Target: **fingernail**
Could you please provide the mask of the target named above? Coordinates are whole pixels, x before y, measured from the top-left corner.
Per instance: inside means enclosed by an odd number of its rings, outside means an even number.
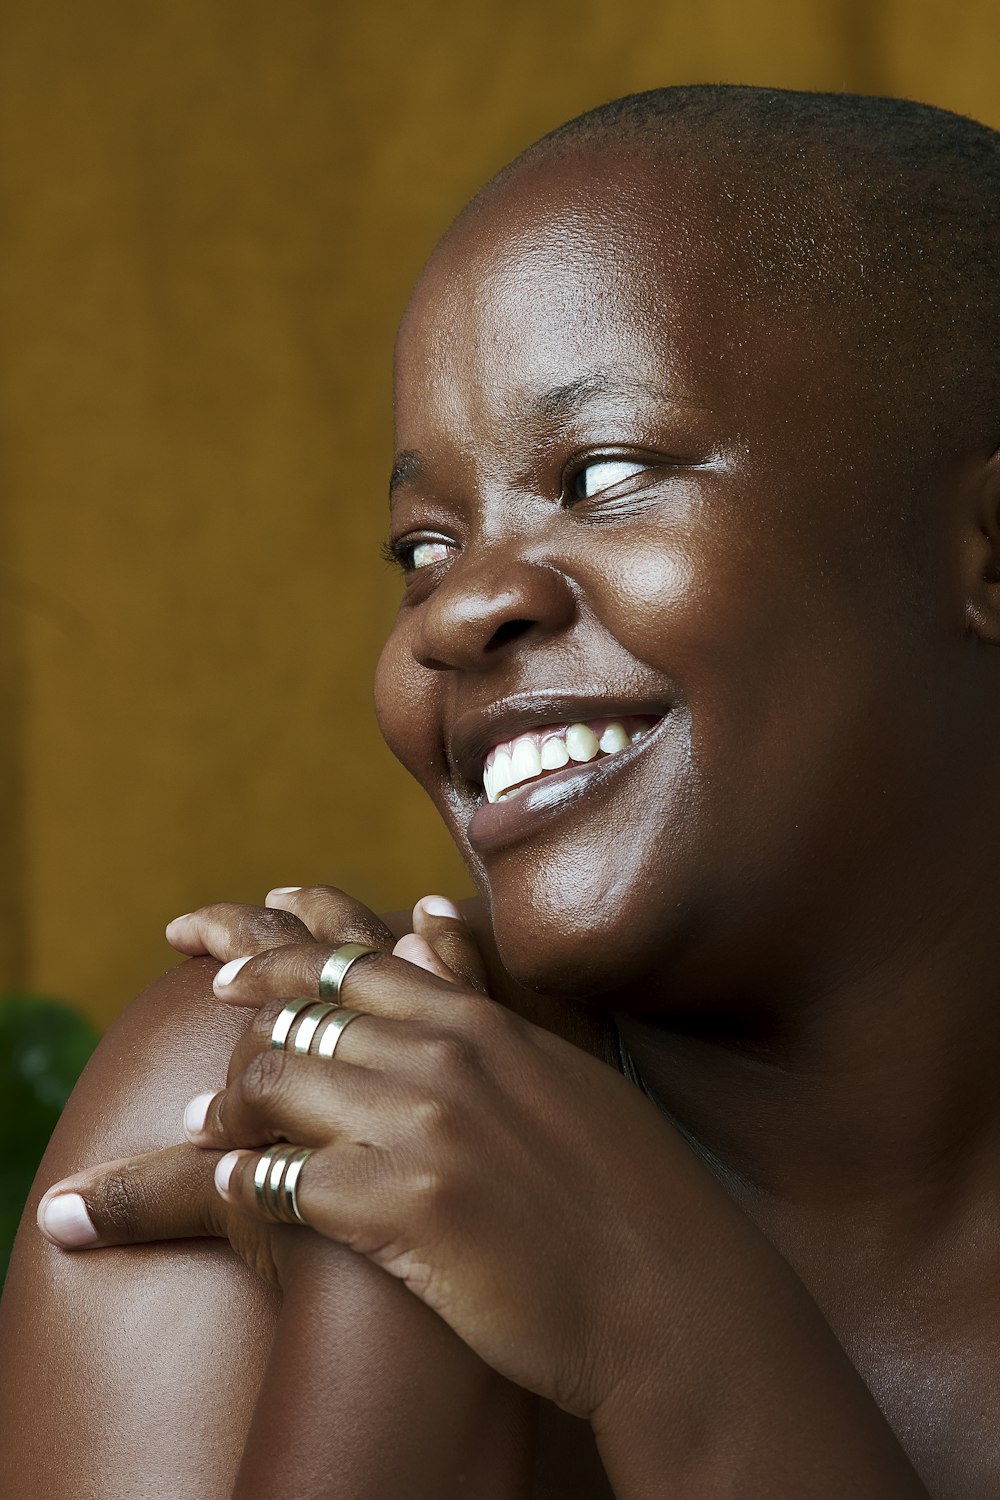
[[[302,889],[302,886],[289,886],[273,888],[267,893],[268,897],[293,893]]]
[[[217,1092],[204,1092],[191,1099],[184,1111],[183,1126],[185,1133],[189,1138],[199,1135],[203,1131],[209,1107]]]
[[[434,964],[434,954],[426,940],[415,934],[407,934],[398,940],[392,950],[392,955],[401,957],[411,964],[422,968],[432,973],[436,973],[436,968]]]
[[[187,913],[170,920],[167,925],[165,931],[168,938],[172,928],[185,921],[193,914]]]
[[[247,955],[228,962],[221,967],[217,973],[213,982],[215,988],[229,986],[243,967],[249,962],[253,955]]]
[[[448,899],[437,895],[430,895],[421,898],[417,904],[426,914],[458,920],[462,920],[462,915],[457,905]]]
[[[231,1176],[241,1154],[239,1151],[232,1151],[221,1157],[217,1163],[214,1176],[215,1184],[218,1191],[223,1194],[228,1193]]]
[[[38,1226],[44,1235],[59,1247],[76,1248],[95,1243],[99,1237],[91,1219],[83,1197],[77,1193],[63,1193],[43,1198],[39,1206],[37,1218]]]

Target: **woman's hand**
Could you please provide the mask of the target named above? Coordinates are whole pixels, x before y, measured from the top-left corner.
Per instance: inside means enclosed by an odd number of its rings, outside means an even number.
[[[50,1187],[38,1205],[39,1228],[61,1248],[98,1248],[107,1245],[182,1238],[209,1237],[226,1239],[248,1267],[277,1289],[283,1289],[294,1266],[316,1261],[305,1242],[319,1239],[260,1216],[249,1217],[220,1195],[213,1180],[216,1157],[187,1143],[169,1149],[121,1159],[76,1174]],[[281,893],[268,908],[223,902],[176,920],[167,927],[177,949],[191,957],[213,957],[223,962],[323,936],[323,917],[330,917],[330,901],[319,915],[315,934],[297,917],[280,907]],[[388,927],[365,908],[344,898],[349,910],[341,913],[340,931],[349,931],[354,939],[390,951],[396,939]],[[229,1059],[227,1083],[238,1077],[252,1057],[268,1044],[273,1012],[269,1011],[255,1018],[253,1035],[244,1035]],[[432,915],[419,904],[413,913],[414,934],[423,934],[418,960],[447,977],[455,978],[431,945],[439,938]],[[482,961],[466,942],[463,960],[471,982],[482,984]],[[415,945],[413,933],[401,945]],[[448,951],[447,935],[441,949]]]
[[[647,1100],[615,1071],[572,1045],[494,1003],[472,986],[479,960],[458,916],[417,913],[425,929],[397,945],[410,959],[381,950],[349,970],[342,1000],[364,1014],[343,1031],[332,1061],[271,1049],[270,1028],[285,996],[314,993],[332,945],[380,937],[370,913],[337,892],[313,888],[274,896],[301,925],[286,935],[323,932],[325,940],[293,940],[233,961],[233,909],[209,908],[171,926],[176,945],[231,960],[216,978],[217,993],[230,1003],[264,1007],[235,1050],[226,1089],[188,1109],[188,1129],[207,1165],[199,1178],[191,1147],[113,1167],[115,1212],[108,1214],[107,1168],[74,1183],[86,1202],[100,1243],[222,1231],[237,1243],[244,1223],[273,1227],[258,1205],[252,1178],[260,1149],[283,1139],[312,1149],[297,1188],[302,1216],[320,1233],[347,1245],[402,1280],[499,1374],[588,1418],[622,1375],[621,1333],[649,1292],[647,1276],[664,1249],[651,1243],[649,1206],[664,1193],[673,1158],[685,1150]],[[166,1203],[169,1173],[184,1184],[188,1204]],[[217,1165],[222,1194],[215,1209],[208,1204],[210,1168]]]

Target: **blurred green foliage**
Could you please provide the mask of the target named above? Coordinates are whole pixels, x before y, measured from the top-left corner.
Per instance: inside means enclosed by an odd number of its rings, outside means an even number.
[[[0,996],[0,1285],[5,1275],[17,1226],[40,1160],[60,1114],[99,1037],[87,1021],[68,1005],[55,1000],[23,995]]]

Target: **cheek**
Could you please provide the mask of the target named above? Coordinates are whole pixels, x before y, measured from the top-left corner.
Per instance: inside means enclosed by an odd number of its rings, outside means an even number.
[[[397,624],[381,652],[376,670],[374,686],[374,703],[377,722],[388,747],[407,770],[425,785],[429,760],[434,759],[431,747],[435,745],[433,706],[429,699],[428,673],[420,669],[413,659],[403,627]]]
[[[402,623],[398,621],[380,655],[374,680],[374,703],[376,718],[384,740],[397,759],[431,798],[457,842],[457,823],[449,797],[450,779],[443,748],[442,721],[446,673],[427,670],[415,661],[404,616]]]

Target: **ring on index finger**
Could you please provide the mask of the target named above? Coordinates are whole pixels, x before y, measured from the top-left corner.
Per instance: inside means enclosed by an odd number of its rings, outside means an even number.
[[[378,954],[380,950],[363,944],[348,942],[338,946],[326,961],[320,974],[318,987],[320,999],[339,1001],[340,991],[348,970],[359,959],[369,954]]]
[[[306,1055],[314,1050],[315,1054],[326,1059],[332,1058],[339,1039],[346,1025],[361,1013],[339,1005],[339,996],[344,977],[354,962],[366,955],[379,953],[379,949],[352,942],[340,945],[325,962],[318,981],[319,999],[311,996],[298,996],[288,1001],[275,1019],[270,1034],[270,1045],[273,1050],[286,1050],[290,1047],[296,1054]]]

